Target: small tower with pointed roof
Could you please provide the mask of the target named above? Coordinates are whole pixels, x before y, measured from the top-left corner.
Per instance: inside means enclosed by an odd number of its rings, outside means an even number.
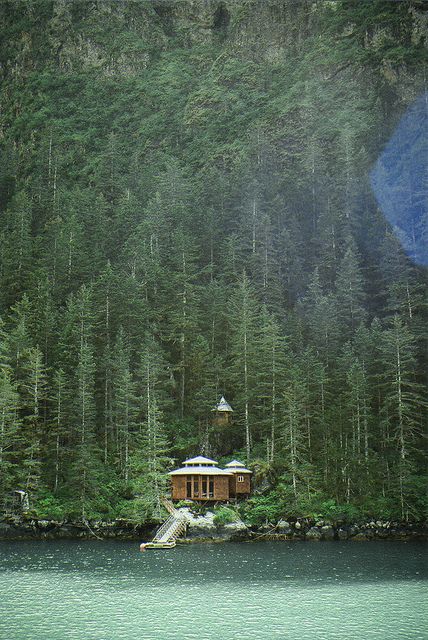
[[[221,427],[229,425],[231,422],[233,410],[229,404],[223,395],[220,400],[216,406],[212,409],[213,417],[213,424]]]

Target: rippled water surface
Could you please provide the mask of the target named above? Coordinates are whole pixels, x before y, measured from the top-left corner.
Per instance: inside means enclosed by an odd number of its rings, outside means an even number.
[[[385,542],[265,543],[178,546],[172,550],[149,550],[140,555],[137,543],[109,542],[61,542],[0,542],[0,639],[5,640],[138,640],[251,640],[296,639],[300,640],[371,639],[388,640],[428,640],[427,547],[422,543]]]

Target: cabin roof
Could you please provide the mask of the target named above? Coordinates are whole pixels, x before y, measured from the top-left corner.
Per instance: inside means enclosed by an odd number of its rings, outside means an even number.
[[[246,469],[244,464],[239,461],[235,459],[225,465],[226,469],[231,471],[235,473],[248,473],[252,474],[252,471]]]
[[[230,464],[228,465],[226,465],[228,471],[235,473],[244,473],[252,474],[252,471],[248,469],[245,468],[244,465],[240,466],[230,466]]]
[[[183,463],[185,465],[207,465],[211,466],[219,464],[218,463],[218,462],[203,456],[198,456],[193,458],[185,460]]]
[[[233,460],[224,466],[227,467],[231,467],[235,468],[240,467],[245,467],[245,465],[239,461],[235,459],[236,460]]]
[[[187,466],[179,469],[173,470],[167,474],[171,476],[180,475],[204,475],[231,476],[234,474],[232,472],[220,469],[218,467],[210,466]]]
[[[225,399],[223,395],[219,402],[212,410],[214,412],[233,412],[233,410],[229,404]]]

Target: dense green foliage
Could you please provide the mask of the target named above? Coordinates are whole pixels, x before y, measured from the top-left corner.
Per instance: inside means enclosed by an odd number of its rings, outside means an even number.
[[[424,345],[423,272],[407,259],[377,207],[369,184],[369,171],[407,106],[425,89],[425,3],[347,0],[330,2],[266,0],[208,2],[4,0],[0,7],[3,36],[1,40],[0,295],[0,493],[28,489],[34,508],[44,516],[156,517],[172,460],[195,454],[241,456],[253,465],[256,487],[263,493],[246,506],[254,523],[289,513],[319,513],[336,507],[387,516],[420,517],[424,507],[424,371],[428,370]],[[210,424],[210,410],[223,392],[234,409],[234,423],[224,433]]]

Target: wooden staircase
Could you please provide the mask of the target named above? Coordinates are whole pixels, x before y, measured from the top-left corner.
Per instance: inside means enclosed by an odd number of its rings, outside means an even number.
[[[158,528],[152,541],[143,545],[145,549],[156,548],[173,548],[176,544],[176,539],[185,532],[188,520],[186,514],[176,510],[171,502],[165,498],[161,498],[162,502],[164,506],[170,514],[169,518]]]

